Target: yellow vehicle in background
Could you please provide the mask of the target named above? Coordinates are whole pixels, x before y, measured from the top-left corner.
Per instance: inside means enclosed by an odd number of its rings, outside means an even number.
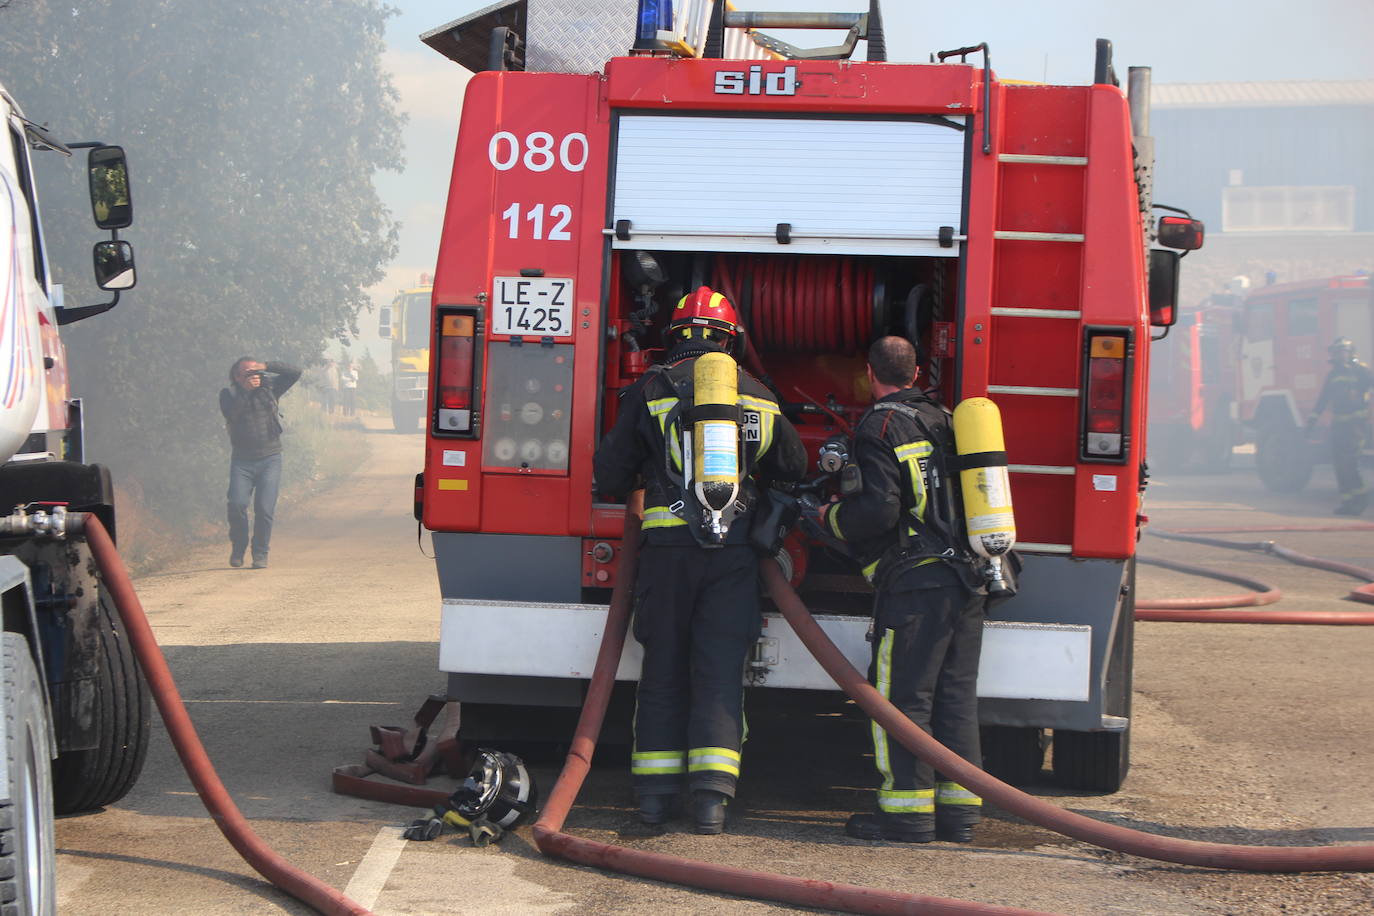
[[[432,275],[422,274],[417,286],[399,291],[390,306],[380,308],[379,335],[391,341],[390,369],[391,375],[391,389],[390,404],[394,427],[399,432],[417,432],[420,420],[425,416],[427,383],[429,373],[430,317]]]

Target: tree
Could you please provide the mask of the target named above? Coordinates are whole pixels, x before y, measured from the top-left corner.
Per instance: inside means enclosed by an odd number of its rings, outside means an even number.
[[[74,392],[86,399],[89,455],[140,481],[151,510],[169,515],[186,510],[187,500],[219,515],[226,444],[215,397],[233,359],[247,353],[306,365],[321,355],[328,337],[355,327],[365,288],[377,282],[396,249],[397,228],[373,189],[374,171],[401,169],[399,98],[381,64],[385,18],[395,12],[376,0],[238,0],[210,4],[200,0],[19,0],[0,12],[0,78],[32,118],[66,140],[98,139],[123,145],[129,154],[135,223],[126,234],[137,246],[139,286],[111,312],[65,328]],[[90,243],[101,236],[92,229],[83,168],[49,153],[35,154],[54,276],[66,285],[68,306],[105,299],[91,284]]]

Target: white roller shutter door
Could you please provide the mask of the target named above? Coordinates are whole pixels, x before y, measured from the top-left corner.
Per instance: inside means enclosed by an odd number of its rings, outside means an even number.
[[[926,121],[622,115],[618,125],[611,226],[628,219],[630,240],[614,239],[615,247],[688,250],[854,254],[869,253],[958,256],[966,155],[962,119],[945,119],[945,124]],[[781,245],[776,238],[777,224],[791,224],[791,244]],[[938,240],[942,226],[956,236],[952,247],[941,247]]]

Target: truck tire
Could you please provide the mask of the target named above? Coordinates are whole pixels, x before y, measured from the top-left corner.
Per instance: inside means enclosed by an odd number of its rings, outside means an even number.
[[[115,802],[125,796],[138,779],[145,759],[150,736],[149,690],[109,595],[102,588],[96,622],[99,635],[101,658],[96,688],[98,740],[94,748],[61,752],[53,768],[53,803],[57,814],[69,814],[92,810]]]
[[[1056,729],[1053,734],[1052,766],[1056,781],[1066,788],[1101,793],[1113,793],[1119,790],[1129,769],[1130,726],[1124,730],[1113,732],[1084,732]]]
[[[981,733],[981,743],[984,771],[1014,786],[1027,786],[1039,782],[1044,758],[1043,729],[1037,727],[1007,726],[982,726]]]
[[[1301,491],[1307,484],[1313,472],[1314,460],[1312,449],[1303,432],[1289,423],[1281,425],[1269,424],[1261,427],[1257,435],[1255,459],[1257,472],[1264,487],[1273,493],[1295,493]]]
[[[56,912],[55,875],[55,852],[49,752],[51,740],[41,684],[24,636],[6,632],[0,650],[0,715],[4,715],[4,743],[5,785],[0,807],[0,913],[4,916],[48,916]]]

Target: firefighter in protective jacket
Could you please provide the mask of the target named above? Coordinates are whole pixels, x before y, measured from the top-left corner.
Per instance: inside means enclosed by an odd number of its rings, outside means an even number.
[[[641,485],[645,491],[641,542],[634,596],[633,633],[645,650],[637,697],[632,774],[641,820],[654,825],[672,818],[683,786],[691,790],[692,815],[697,833],[720,833],[739,772],[743,722],[743,666],[761,627],[756,553],[749,544],[749,527],[760,494],[752,476],[779,481],[797,480],[805,473],[806,455],[799,437],[766,387],[726,358],[727,378],[719,379],[720,362],[743,332],[734,309],[725,296],[703,287],[680,300],[670,321],[667,357],[623,393],[615,425],[595,452],[594,467],[597,490],[603,498],[621,499]],[[701,403],[703,364],[715,366],[712,390],[734,390],[729,403]],[[728,485],[725,502],[703,489],[702,481]]]
[[[841,472],[841,498],[820,508],[818,524],[849,545],[875,589],[873,655],[868,677],[875,687],[916,724],[968,761],[981,766],[976,690],[985,603],[983,582],[965,545],[959,500],[954,497],[954,442],[948,412],[917,388],[917,354],[910,341],[887,336],[874,343],[869,352],[868,376],[875,402],[856,427],[853,457]],[[852,815],[845,832],[859,838],[928,843],[935,838],[968,843],[981,812],[981,799],[957,783],[943,779],[873,723],[875,760],[882,782],[877,794],[877,812]]]
[[[1359,516],[1368,506],[1368,488],[1364,484],[1358,467],[1369,433],[1371,392],[1374,388],[1374,373],[1357,357],[1353,341],[1344,337],[1336,339],[1328,349],[1331,367],[1308,423],[1313,426],[1328,407],[1332,412],[1330,439],[1334,469],[1341,502],[1334,511],[1338,515]]]

